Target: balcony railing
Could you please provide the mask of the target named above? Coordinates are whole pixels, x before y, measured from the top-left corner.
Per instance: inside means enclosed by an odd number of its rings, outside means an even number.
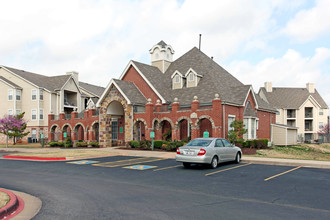
[[[305,118],[313,118],[313,114],[311,113],[305,113]]]
[[[65,114],[65,119],[71,119],[71,114]]]

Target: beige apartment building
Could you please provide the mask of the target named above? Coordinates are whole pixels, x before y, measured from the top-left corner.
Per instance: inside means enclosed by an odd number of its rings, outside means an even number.
[[[298,142],[309,141],[313,141],[318,139],[318,131],[324,127],[327,123],[328,112],[329,108],[321,96],[315,88],[314,83],[307,83],[305,88],[286,88],[272,87],[272,82],[265,82],[264,87],[260,88],[259,93],[260,97],[273,106],[278,110],[276,117],[276,124],[280,124],[298,128]]]
[[[24,117],[27,121],[27,130],[31,132],[27,137],[23,138],[22,142],[31,141],[37,141],[42,133],[46,139],[48,135],[48,114],[53,113],[51,114],[59,115],[59,113],[65,113],[69,115],[73,110],[83,114],[89,99],[94,98],[98,99],[103,92],[105,88],[78,81],[79,74],[73,71],[68,72],[64,75],[54,76],[46,76],[38,74],[3,66],[0,66],[0,117],[7,115],[15,115],[25,111]],[[5,142],[5,136],[1,134],[0,139],[1,143]]]

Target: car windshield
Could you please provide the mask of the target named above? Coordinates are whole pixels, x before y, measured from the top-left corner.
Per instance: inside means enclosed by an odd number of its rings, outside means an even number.
[[[201,146],[205,147],[209,145],[212,141],[213,140],[203,139],[197,139],[193,140],[186,145],[187,146]]]

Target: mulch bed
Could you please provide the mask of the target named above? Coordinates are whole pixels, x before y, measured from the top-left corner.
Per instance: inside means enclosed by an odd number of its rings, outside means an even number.
[[[253,148],[241,148],[243,155],[255,155],[257,150],[259,149]]]

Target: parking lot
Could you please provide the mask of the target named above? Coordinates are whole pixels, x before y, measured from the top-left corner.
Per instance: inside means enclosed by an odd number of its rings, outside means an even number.
[[[16,161],[0,160],[0,174],[7,178],[0,178],[0,185],[9,187],[36,195],[43,201],[43,207],[35,219],[52,219],[48,216],[60,218],[80,219],[218,219],[219,215],[224,219],[330,219],[330,200],[329,196],[330,182],[330,170],[300,167],[264,165],[249,163],[224,163],[215,169],[211,169],[207,166],[195,165],[187,169],[173,159],[148,157],[112,156],[108,157],[60,162],[48,162]]]

